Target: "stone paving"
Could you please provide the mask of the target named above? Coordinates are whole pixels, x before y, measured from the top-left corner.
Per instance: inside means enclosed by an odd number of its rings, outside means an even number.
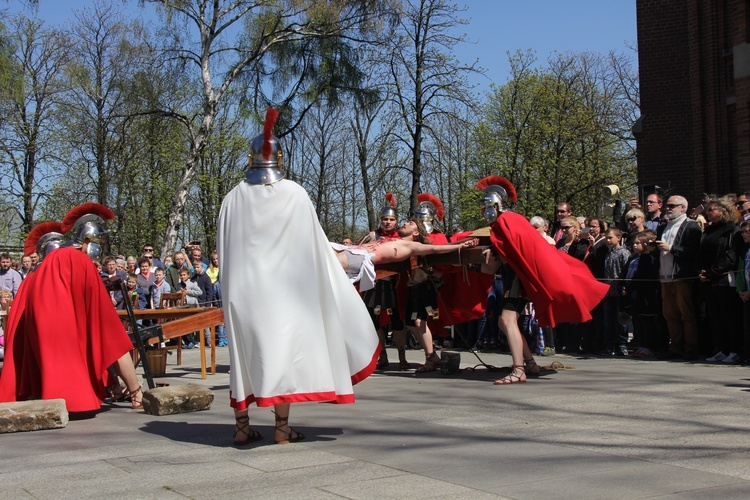
[[[183,352],[183,365],[177,368],[170,356],[167,376],[159,380],[175,384],[193,382],[213,389],[216,401],[209,411],[156,417],[134,411],[126,404],[107,405],[93,418],[73,420],[63,429],[0,435],[0,499],[133,498],[348,498],[352,499],[417,498],[546,498],[750,498],[750,369],[745,367],[617,358],[539,357],[540,364],[556,362],[569,366],[516,386],[492,386],[504,372],[480,368],[453,376],[395,371],[378,372],[358,386],[356,405],[305,404],[292,406],[291,424],[306,433],[308,440],[285,446],[273,445],[273,416],[269,409],[251,409],[251,424],[266,437],[245,450],[232,447],[233,417],[228,405],[227,350],[218,348],[219,374],[200,380],[198,349]],[[501,354],[480,354],[486,365],[509,366],[510,357]],[[479,360],[464,350],[461,368],[473,367]],[[414,369],[422,357],[418,351],[407,352]]]

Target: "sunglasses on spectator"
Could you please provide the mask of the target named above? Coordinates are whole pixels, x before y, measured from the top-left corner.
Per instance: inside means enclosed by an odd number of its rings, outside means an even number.
[[[744,204],[748,202],[748,200],[738,200],[735,204],[735,206],[740,207],[744,205]]]
[[[627,218],[628,223],[629,222],[633,222],[636,221],[638,217],[631,217]]]
[[[682,206],[681,204],[667,204],[666,207],[670,209],[671,209]]]
[[[561,229],[565,231],[569,230],[571,228],[575,226],[561,226]]]

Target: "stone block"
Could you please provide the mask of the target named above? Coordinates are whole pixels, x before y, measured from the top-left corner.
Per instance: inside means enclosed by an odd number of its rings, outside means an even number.
[[[165,415],[200,411],[209,409],[214,398],[213,392],[209,388],[194,384],[187,384],[183,385],[174,385],[163,387],[159,387],[149,390],[144,393],[143,400],[144,411],[152,415]]]
[[[441,357],[440,370],[442,374],[447,375],[454,375],[459,373],[461,357],[459,352],[442,350],[441,353]]]
[[[52,399],[50,400],[36,400],[4,403],[0,403],[0,433],[20,432],[59,428],[64,428],[70,419],[64,399]]]

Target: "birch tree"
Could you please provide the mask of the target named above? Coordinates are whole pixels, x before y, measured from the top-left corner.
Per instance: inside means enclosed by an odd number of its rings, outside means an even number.
[[[243,86],[246,98],[259,114],[269,103],[282,109],[301,98],[308,105],[324,92],[331,98],[341,86],[350,85],[352,76],[357,70],[356,64],[351,63],[352,55],[349,43],[369,42],[378,25],[383,19],[382,10],[385,0],[340,0],[325,2],[308,0],[146,0],[159,6],[168,27],[171,44],[163,50],[165,58],[177,60],[196,75],[199,103],[199,109],[192,115],[178,109],[165,110],[183,124],[187,131],[189,145],[181,178],[171,204],[162,254],[173,248],[182,222],[186,200],[215,119],[219,104],[233,86]],[[295,115],[299,121],[304,111]]]

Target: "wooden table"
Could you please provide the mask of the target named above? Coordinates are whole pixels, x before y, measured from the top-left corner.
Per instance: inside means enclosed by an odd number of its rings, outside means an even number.
[[[189,307],[177,307],[175,308],[153,309],[142,309],[134,310],[134,314],[137,320],[146,319],[158,320],[159,319],[168,319],[175,320],[183,318],[188,318],[199,314],[212,312],[209,323],[205,325],[199,325],[201,329],[206,328],[210,328],[211,349],[211,375],[216,374],[216,360],[215,329],[218,325],[223,323],[223,310],[219,308]],[[206,375],[207,367],[205,351],[205,339],[202,331],[197,327],[193,329],[189,329],[183,333],[171,334],[165,338],[176,338],[179,342],[181,336],[186,335],[195,331],[199,331],[201,370],[201,378],[206,380]],[[124,310],[118,310],[117,312],[120,317],[126,320],[128,319],[128,313]],[[156,336],[147,340],[149,344],[154,344],[160,342]]]

